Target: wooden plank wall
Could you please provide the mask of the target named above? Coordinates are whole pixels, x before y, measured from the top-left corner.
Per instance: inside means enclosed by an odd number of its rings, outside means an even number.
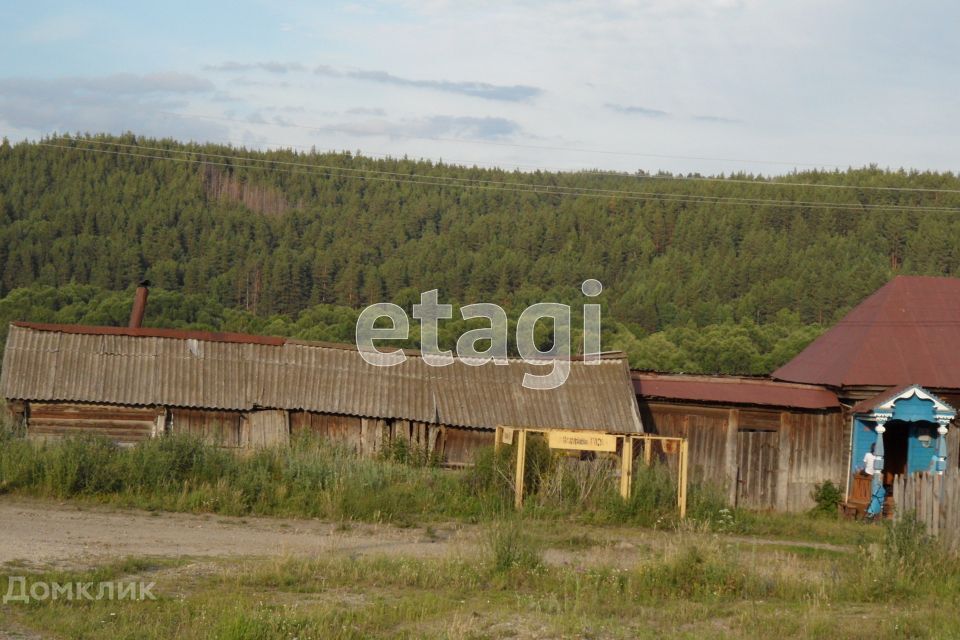
[[[391,437],[391,420],[301,411],[290,413],[291,436],[295,437],[300,433],[308,431],[319,435],[333,442],[340,444],[359,455],[374,456],[380,451],[385,441]]]
[[[303,411],[297,411],[290,414],[291,432],[293,436],[305,431],[309,431],[318,434],[331,440],[342,444],[357,453],[361,452],[361,417]]]
[[[689,442],[689,474],[690,482],[700,484],[707,483],[723,489],[729,484],[726,473],[727,447],[726,438],[730,411],[721,408],[697,407],[664,403],[641,403],[641,416],[645,430],[662,436],[687,438]],[[675,457],[669,455],[663,459],[673,468],[676,463]]]
[[[927,532],[941,540],[944,545],[955,552],[960,552],[960,475],[955,467],[942,475],[921,473],[894,477],[894,520],[902,520],[908,513],[912,513],[925,525]]]
[[[788,511],[798,511],[811,508],[814,504],[811,495],[817,485],[829,479],[842,490],[846,487],[848,468],[851,421],[841,412],[797,412],[789,414],[791,425],[789,432],[789,449],[786,453],[787,474],[783,497],[778,503],[778,508]]]
[[[390,436],[393,441],[405,441],[412,447],[438,454],[442,456],[444,449],[444,441],[443,434],[445,429],[442,425],[405,420],[392,420],[390,426]]]
[[[284,410],[259,410],[246,413],[241,423],[241,446],[247,448],[259,448],[289,445],[289,427],[288,412]]]
[[[53,440],[83,434],[89,434],[107,437],[121,444],[131,444],[151,438],[158,427],[162,427],[164,413],[162,409],[147,407],[135,407],[108,405],[55,403],[30,403],[27,410],[27,436],[33,439],[44,440]]]
[[[850,425],[840,411],[781,411],[774,409],[718,407],[662,402],[650,402],[640,399],[641,416],[646,430],[659,435],[688,438],[691,482],[712,484],[724,491],[730,503],[741,507],[787,511],[803,511],[814,505],[811,495],[815,485],[829,479],[843,489],[845,485]]]
[[[441,437],[442,447],[440,451],[446,464],[453,466],[462,466],[472,463],[476,452],[483,447],[493,446],[495,434],[494,430],[480,429],[471,429],[455,427],[443,427]]]
[[[198,437],[211,444],[222,447],[235,448],[241,446],[241,431],[242,413],[235,411],[225,411],[190,409],[170,409],[170,432],[177,434],[188,434]]]
[[[379,453],[386,442],[401,440],[412,446],[435,453],[445,462],[456,465],[468,462],[478,446],[493,444],[493,430],[470,430],[399,419],[377,419],[299,411],[290,413],[291,432],[294,436],[304,430],[309,430],[348,447],[360,455],[373,456]],[[475,431],[482,435],[470,435]]]

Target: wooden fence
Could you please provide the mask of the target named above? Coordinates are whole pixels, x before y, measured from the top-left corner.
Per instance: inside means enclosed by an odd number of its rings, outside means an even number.
[[[955,551],[960,551],[960,475],[955,471],[946,475],[924,474],[925,473],[898,476],[894,480],[894,517],[897,521],[910,512],[915,513],[917,519],[925,524],[928,533],[938,538],[949,548]]]

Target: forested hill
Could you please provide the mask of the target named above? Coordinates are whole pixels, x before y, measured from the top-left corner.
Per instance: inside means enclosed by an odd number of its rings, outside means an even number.
[[[390,301],[409,307],[423,291],[439,288],[441,303],[498,302],[514,313],[534,301],[557,300],[581,306],[580,282],[592,277],[604,283],[605,348],[626,348],[634,365],[647,368],[762,373],[786,360],[839,315],[897,273],[957,275],[960,270],[960,214],[960,182],[955,175],[867,169],[798,173],[763,179],[740,174],[720,180],[599,173],[510,172],[400,159],[379,160],[347,153],[252,152],[214,145],[190,145],[131,136],[0,144],[0,319],[123,322],[131,285],[146,276],[158,287],[148,314],[149,323],[271,332],[350,340],[355,310],[371,302]]]

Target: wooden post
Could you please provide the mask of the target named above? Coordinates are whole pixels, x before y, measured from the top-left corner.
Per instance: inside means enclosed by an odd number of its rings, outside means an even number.
[[[524,479],[526,443],[527,433],[525,429],[518,429],[515,434],[516,439],[517,454],[515,484],[515,508],[520,509],[523,503]]]
[[[494,444],[495,452],[499,452],[502,445],[503,435],[503,426],[497,426],[495,430],[495,442]]]
[[[649,467],[652,463],[652,455],[653,451],[652,447],[653,441],[650,437],[643,437],[644,446],[643,454],[644,462],[645,466]]]
[[[633,438],[630,436],[624,436],[622,442],[620,486],[620,495],[625,501],[630,498],[632,483],[633,451]]]
[[[738,488],[738,451],[739,409],[730,409],[728,414],[727,427],[725,446],[725,473],[727,484],[727,500],[731,507],[736,507]]]
[[[849,421],[850,429],[850,433],[845,460],[842,466],[844,470],[845,478],[844,503],[849,502],[854,467],[852,458],[853,456],[853,445],[854,435],[857,426],[855,418],[852,414]],[[843,412],[841,415],[845,415]]]
[[[679,475],[678,498],[678,504],[680,519],[684,519],[686,514],[687,498],[687,486],[688,474],[687,470],[688,460],[688,440],[685,438],[680,441]]]
[[[790,464],[792,432],[792,415],[785,411],[780,413],[780,427],[778,435],[778,455],[775,492],[775,509],[782,511],[790,511],[789,498]]]

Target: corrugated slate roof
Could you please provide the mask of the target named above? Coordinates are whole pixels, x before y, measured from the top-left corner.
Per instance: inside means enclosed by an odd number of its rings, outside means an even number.
[[[470,366],[459,360],[447,367],[431,367],[413,353],[400,365],[389,367],[370,366],[354,348],[255,336],[147,329],[130,329],[15,323],[10,327],[0,379],[0,395],[8,399],[186,407],[243,411],[256,407],[302,410],[382,418],[395,418],[479,428],[501,425],[607,430],[614,432],[642,432],[626,360],[606,358],[596,365],[573,361],[568,381],[555,390],[530,390],[521,385],[524,373],[544,374],[548,367],[511,359],[507,365]]]
[[[833,409],[841,406],[835,394],[827,389],[817,386],[774,381],[769,379],[728,376],[706,376],[633,372],[632,379],[637,395],[645,398],[728,404],[738,404],[808,409]]]
[[[833,387],[922,385],[927,388],[960,389],[960,279],[910,276],[899,276],[890,281],[857,306],[839,322],[788,363],[773,373],[773,377],[780,380],[827,385]]]

